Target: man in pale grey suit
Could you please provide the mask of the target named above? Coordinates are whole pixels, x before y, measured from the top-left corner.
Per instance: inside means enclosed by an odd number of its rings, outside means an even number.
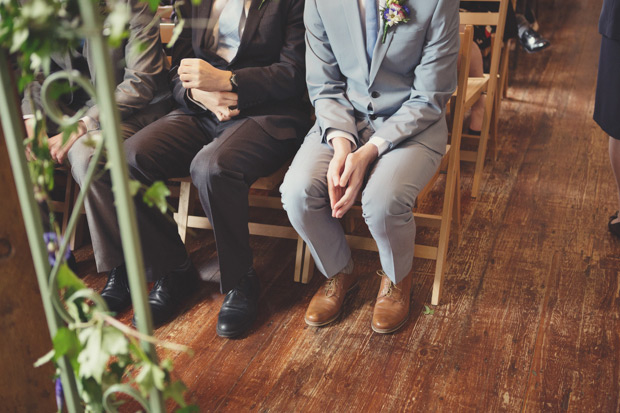
[[[459,29],[458,1],[449,0],[405,0],[401,9],[410,20],[391,25],[382,40],[385,25],[393,16],[379,14],[385,5],[373,0],[335,0],[327,2],[308,0],[305,6],[307,83],[311,100],[315,107],[317,120],[296,156],[281,188],[283,203],[292,224],[309,246],[318,269],[329,279],[314,296],[306,312],[305,322],[313,326],[325,325],[335,320],[340,313],[344,296],[357,282],[350,250],[339,220],[354,203],[362,186],[366,182],[362,195],[363,216],[377,245],[384,274],[371,323],[373,330],[380,333],[389,333],[401,327],[408,318],[415,228],[412,209],[417,195],[437,169],[448,142],[444,108],[456,87],[456,69]]]

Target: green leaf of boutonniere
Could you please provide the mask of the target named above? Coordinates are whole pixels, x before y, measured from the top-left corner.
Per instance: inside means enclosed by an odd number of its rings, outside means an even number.
[[[261,10],[262,6],[263,7],[267,0],[261,0],[261,1],[258,7],[258,10]]]

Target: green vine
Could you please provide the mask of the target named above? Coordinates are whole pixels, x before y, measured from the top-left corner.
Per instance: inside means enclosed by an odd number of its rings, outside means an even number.
[[[54,214],[50,213],[50,232],[45,234],[51,269],[49,280],[53,306],[65,322],[53,338],[53,349],[35,363],[36,367],[51,361],[56,363],[63,357],[67,359],[75,376],[79,395],[87,412],[115,411],[125,398],[119,399],[117,394],[125,394],[149,411],[148,397],[153,388],[161,391],[165,399],[172,399],[178,404],[180,412],[198,411],[196,407],[187,405],[184,396],[187,387],[180,381],[172,378],[173,365],[169,359],[158,363],[141,347],[140,341],[148,342],[176,351],[191,353],[190,348],[157,340],[126,326],[111,316],[104,301],[95,291],[88,289],[66,264],[68,243],[60,237],[60,229],[54,218]],[[29,85],[44,79],[42,94],[50,101],[55,101],[62,94],[80,87],[93,97],[95,93],[89,82],[76,72],[62,72],[51,74],[52,56],[67,55],[77,48],[93,28],[84,27],[79,11],[77,0],[0,0],[0,49],[9,51],[18,77],[17,88],[27,95],[31,93]],[[46,116],[58,123],[63,133],[63,142],[76,130],[79,114],[69,118],[55,107],[45,105],[45,112],[32,107],[33,118],[28,121],[32,134],[24,142],[28,158],[28,167],[36,201],[48,205],[48,210],[52,211],[50,194],[54,187],[55,164],[48,149],[45,120]],[[108,44],[117,47],[128,34],[129,11],[126,2],[118,0],[103,3],[93,0],[101,8]],[[141,192],[143,201],[165,213],[169,209],[166,199],[170,192],[163,182],[156,182],[148,188],[132,180],[130,187],[133,195]],[[97,135],[88,135],[83,138],[96,149],[87,178],[69,223],[68,233],[72,232],[86,192],[104,155],[102,142],[97,140]],[[56,376],[56,389],[58,408],[62,410],[62,385]],[[152,10],[157,8],[158,0],[147,0]],[[108,161],[104,167],[108,170],[111,166]]]

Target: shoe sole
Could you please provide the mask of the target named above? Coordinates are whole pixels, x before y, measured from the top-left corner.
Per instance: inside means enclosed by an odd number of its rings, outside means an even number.
[[[343,299],[343,303],[339,311],[335,316],[330,319],[326,321],[320,322],[314,322],[309,320],[305,317],[304,316],[304,321],[305,321],[307,325],[314,327],[319,327],[327,325],[335,321],[342,313],[342,308],[344,305],[344,301]],[[347,291],[345,294],[345,299],[348,294],[359,285],[357,280]]]
[[[388,329],[380,329],[376,327],[371,323],[371,327],[374,332],[381,334],[387,334],[392,333],[398,330],[408,321],[409,317],[409,311],[408,313],[404,320],[399,324],[395,327]]]

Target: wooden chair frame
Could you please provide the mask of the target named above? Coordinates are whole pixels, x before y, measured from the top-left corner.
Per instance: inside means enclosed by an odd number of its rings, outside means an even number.
[[[475,12],[460,12],[460,24],[471,25],[496,26],[495,39],[492,46],[490,72],[482,78],[477,78],[482,85],[473,85],[471,78],[468,86],[472,99],[476,94],[479,98],[481,93],[486,92],[485,108],[481,133],[479,137],[471,135],[463,135],[463,138],[475,139],[479,140],[477,151],[461,150],[461,160],[468,162],[475,162],[475,168],[471,196],[476,199],[479,192],[490,131],[492,117],[497,115],[495,109],[497,104],[495,101],[498,84],[499,68],[502,48],[504,47],[503,36],[507,10],[509,0],[480,0],[485,2],[500,3],[498,12],[479,13]],[[467,101],[471,100],[468,96]],[[497,146],[497,138],[495,148]]]

